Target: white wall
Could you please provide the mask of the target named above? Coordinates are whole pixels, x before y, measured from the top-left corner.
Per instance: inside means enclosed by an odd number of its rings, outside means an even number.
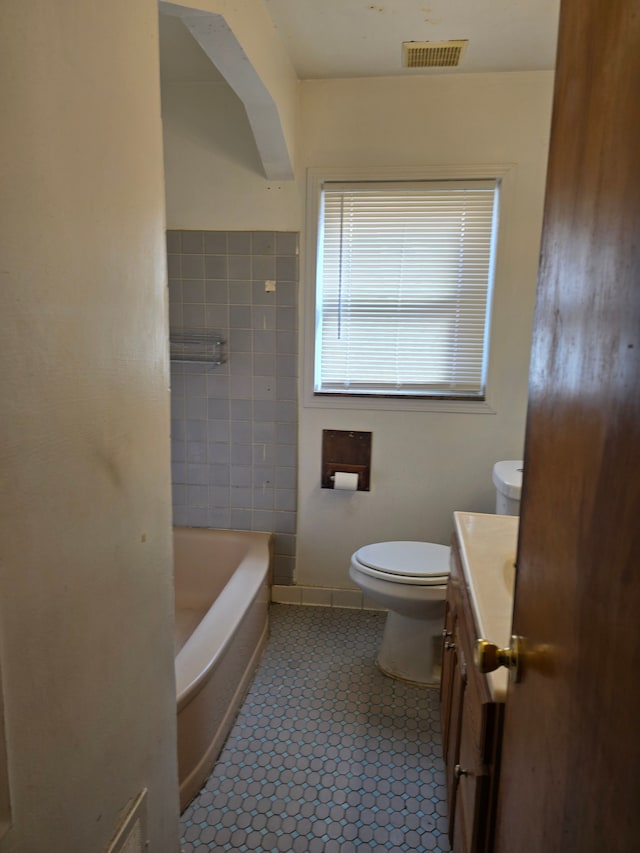
[[[297,183],[266,181],[244,107],[238,98],[226,84],[206,83],[182,83],[163,86],[162,90],[167,216],[169,228],[184,229],[239,230],[300,230]]]
[[[0,639],[13,825],[0,843],[2,853],[90,853],[104,850],[130,801],[144,788],[148,788],[148,836],[153,850],[169,853],[178,849],[170,523],[169,420],[163,190],[156,0],[17,2],[2,3],[0,106],[3,122],[0,149],[3,190],[0,225],[2,263],[0,396],[3,408],[0,443],[2,541]]]
[[[530,338],[535,292],[553,81],[551,72],[313,81],[301,83],[297,186],[283,185],[277,204],[270,188],[247,160],[240,166],[241,180],[218,149],[200,147],[198,159],[184,139],[191,112],[185,86],[165,100],[165,140],[169,186],[189,184],[189,193],[167,195],[170,226],[221,229],[302,229],[306,167],[461,165],[479,163],[512,164],[503,222],[503,237],[499,250],[493,330],[492,367],[494,415],[341,410],[300,407],[297,582],[310,585],[351,586],[347,573],[350,553],[362,543],[391,538],[422,538],[448,543],[454,509],[492,511],[494,501],[490,468],[499,459],[520,457],[523,448]],[[343,495],[320,489],[320,444],[322,428],[373,431],[372,492]],[[239,145],[247,129],[234,119]],[[310,283],[303,280],[302,288],[307,298]],[[186,112],[178,116],[178,102]]]
[[[497,264],[492,335],[491,399],[496,415],[423,412],[346,411],[302,407],[300,414],[299,480],[298,583],[347,587],[349,555],[361,544],[388,539],[417,538],[449,544],[453,510],[494,511],[491,465],[499,459],[519,458],[523,451],[530,339],[536,281],[552,91],[552,73],[454,75],[371,80],[309,81],[303,87],[300,139],[301,161],[310,166],[514,164],[503,206],[503,229]],[[343,493],[320,489],[320,444],[322,428],[373,431],[372,489],[370,493]]]
[[[264,174],[291,175],[295,145],[295,128],[297,113],[297,77],[279,34],[270,17],[263,0],[161,0],[159,6],[161,12],[183,17],[201,45],[210,56],[217,50],[215,58],[220,70],[236,92],[242,92],[264,159]]]

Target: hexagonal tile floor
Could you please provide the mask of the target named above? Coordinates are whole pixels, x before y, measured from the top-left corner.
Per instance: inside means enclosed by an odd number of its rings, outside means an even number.
[[[375,655],[384,624],[384,614],[368,611],[288,605],[272,605],[270,639],[249,692],[210,778],[181,817],[182,851],[260,851],[278,853],[442,853],[449,852],[444,769],[442,760],[437,690],[413,686],[384,677],[375,666]]]

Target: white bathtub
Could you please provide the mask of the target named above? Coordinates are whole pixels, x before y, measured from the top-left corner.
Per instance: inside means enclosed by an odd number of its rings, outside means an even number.
[[[181,810],[185,808],[200,789],[210,772],[234,720],[267,639],[271,571],[271,534],[267,533],[195,528],[174,528],[175,614],[178,762]]]

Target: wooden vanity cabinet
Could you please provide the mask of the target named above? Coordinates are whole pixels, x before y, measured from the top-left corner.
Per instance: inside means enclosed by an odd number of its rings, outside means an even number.
[[[473,650],[478,635],[462,567],[458,542],[453,537],[451,569],[446,601],[441,686],[440,690],[443,752],[445,762],[449,817],[449,838],[455,853],[490,853],[493,848],[493,836],[504,703],[493,701],[486,676],[474,669]]]

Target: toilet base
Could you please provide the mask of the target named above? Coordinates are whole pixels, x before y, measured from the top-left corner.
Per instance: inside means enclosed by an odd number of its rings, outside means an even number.
[[[381,672],[387,676],[423,686],[438,686],[440,682],[441,636],[444,613],[444,601],[440,613],[435,619],[415,619],[390,611],[387,615],[383,636],[376,663]]]

